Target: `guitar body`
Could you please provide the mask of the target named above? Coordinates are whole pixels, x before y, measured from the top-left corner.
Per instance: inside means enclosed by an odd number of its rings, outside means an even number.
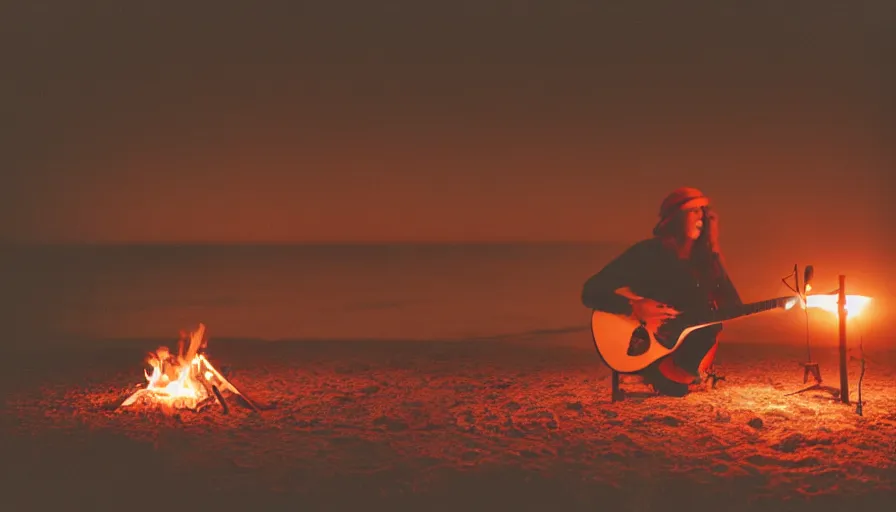
[[[691,334],[734,319],[778,308],[791,309],[800,299],[792,297],[778,297],[778,298],[742,305],[723,311],[713,311],[709,313],[697,315],[684,313],[661,324],[652,333],[645,325],[634,318],[596,310],[592,311],[591,328],[594,343],[601,358],[612,369],[620,373],[633,373],[643,370],[660,359],[673,353]]]
[[[660,359],[672,353],[694,332],[705,329],[721,322],[712,322],[694,325],[677,325],[674,320],[664,325],[656,332],[651,333],[645,326],[633,318],[599,311],[592,312],[591,327],[594,342],[600,356],[609,367],[620,373],[634,373],[644,369]]]

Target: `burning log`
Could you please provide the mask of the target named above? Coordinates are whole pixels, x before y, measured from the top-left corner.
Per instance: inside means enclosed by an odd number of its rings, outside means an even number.
[[[210,402],[219,401],[226,415],[230,409],[224,398],[223,392],[229,392],[245,401],[249,408],[260,413],[259,408],[217,371],[201,351],[206,345],[205,338],[205,326],[200,323],[197,329],[189,335],[189,346],[185,353],[183,349],[185,335],[180,338],[177,356],[173,356],[166,347],[161,347],[147,357],[147,362],[152,368],[152,373],[144,372],[147,383],[146,387],[135,392],[122,402],[119,407],[124,408],[137,404],[156,405],[164,410],[183,409],[198,410]]]
[[[236,397],[241,401],[249,408],[258,413],[260,413],[261,410],[252,400],[245,396],[246,395],[241,393]]]
[[[211,385],[211,389],[214,394],[223,408],[223,412],[225,415],[229,413],[229,407],[225,399],[219,390],[216,385]]]
[[[198,353],[200,346],[205,335],[205,326],[200,323],[196,331],[192,333],[191,332],[189,349],[182,359],[180,360],[181,364],[186,364],[194,360]]]
[[[203,386],[206,390],[207,396],[211,398],[208,399],[216,401],[222,406],[223,412],[225,415],[229,413],[229,408],[222,395],[215,385],[211,384],[207,379],[200,379],[199,381]]]
[[[237,398],[240,401],[248,408],[260,413],[261,409],[248,397],[242,391],[238,391],[234,385],[227,379],[216,369],[209,364],[208,367],[209,371],[213,374],[212,377],[224,384],[226,390],[230,390]],[[203,355],[202,359],[207,361]]]

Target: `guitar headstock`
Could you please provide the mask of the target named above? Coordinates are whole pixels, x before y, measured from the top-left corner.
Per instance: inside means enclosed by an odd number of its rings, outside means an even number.
[[[800,296],[795,296],[793,297],[785,297],[780,299],[780,307],[786,310],[790,310],[795,306],[801,303],[805,309],[805,300]]]

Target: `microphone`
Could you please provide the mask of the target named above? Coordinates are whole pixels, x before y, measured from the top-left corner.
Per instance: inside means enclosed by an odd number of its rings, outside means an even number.
[[[804,295],[809,292],[812,288],[810,284],[814,277],[814,265],[807,265],[804,270],[804,283],[803,281],[804,289]]]

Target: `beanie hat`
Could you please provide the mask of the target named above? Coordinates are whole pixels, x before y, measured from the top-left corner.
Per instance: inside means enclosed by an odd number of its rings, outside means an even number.
[[[663,201],[660,207],[659,215],[660,219],[653,231],[656,236],[677,212],[691,208],[697,207],[701,207],[709,205],[709,198],[704,195],[700,190],[690,187],[680,187],[669,194]]]

